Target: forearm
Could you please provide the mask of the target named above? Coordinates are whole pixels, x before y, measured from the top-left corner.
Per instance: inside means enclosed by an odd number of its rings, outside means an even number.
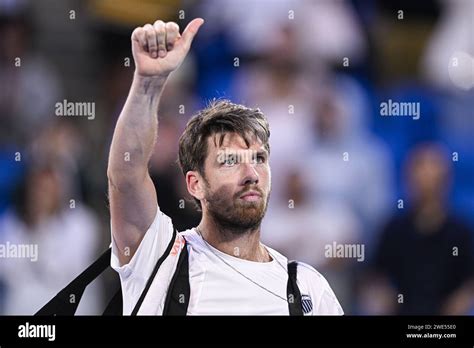
[[[110,150],[108,168],[107,172],[109,179],[117,183],[144,177],[148,169],[148,163],[153,151],[157,136],[158,116],[158,107],[160,98],[166,81],[166,77],[143,77],[135,74],[128,97],[117,122],[114,133]]]

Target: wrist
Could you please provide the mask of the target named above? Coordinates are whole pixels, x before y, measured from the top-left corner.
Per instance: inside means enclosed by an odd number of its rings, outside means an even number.
[[[162,89],[167,80],[169,75],[153,75],[149,76],[141,75],[135,71],[133,78],[133,82],[132,85],[140,91],[144,93],[148,93],[150,89],[154,90],[158,90]]]

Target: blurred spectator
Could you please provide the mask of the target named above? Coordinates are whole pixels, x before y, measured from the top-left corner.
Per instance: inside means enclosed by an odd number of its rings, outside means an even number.
[[[308,151],[303,164],[305,179],[309,184],[308,188],[312,195],[319,200],[326,201],[339,201],[353,211],[364,227],[361,239],[364,243],[369,243],[373,237],[372,232],[387,215],[389,211],[389,207],[394,204],[393,193],[393,166],[390,154],[382,141],[369,132],[366,124],[367,102],[357,83],[349,78],[338,77],[334,79],[324,87],[322,87],[313,103],[312,144]]]
[[[28,140],[39,130],[47,126],[54,118],[54,105],[59,99],[60,86],[55,73],[41,55],[32,51],[32,26],[26,13],[20,13],[13,16],[0,16],[0,80],[2,84],[0,91],[0,147],[10,143],[19,146],[24,146]]]
[[[34,45],[33,29],[31,18],[28,18],[24,1],[0,3],[0,79],[1,83],[0,94],[0,214],[7,207],[10,202],[12,190],[23,170],[20,162],[14,160],[25,148],[38,131],[48,126],[53,119],[54,103],[58,100],[60,87],[55,73],[39,52],[33,51]]]
[[[443,7],[442,15],[434,30],[434,31],[427,44],[420,69],[425,78],[430,84],[443,89],[450,90],[456,89],[462,87],[474,86],[474,72],[472,67],[474,56],[474,42],[473,38],[474,32],[473,18],[474,8],[474,2],[462,0],[442,0],[440,2]],[[457,60],[453,66],[455,57]]]
[[[250,0],[239,1],[227,0],[222,1],[207,0],[197,3],[187,2],[194,5],[194,13],[206,19],[206,28],[196,39],[196,49],[199,73],[198,78],[198,94],[208,99],[217,95],[227,97],[231,94],[239,97],[242,89],[235,90],[235,83],[239,84],[240,70],[247,69],[243,81],[243,88],[249,88],[251,92],[243,95],[242,103],[251,102],[246,96],[254,93],[253,83],[258,82],[260,76],[252,76],[266,66],[275,65],[271,60],[291,62],[302,67],[305,74],[323,75],[332,65],[342,67],[344,58],[350,59],[347,63],[352,67],[362,60],[366,52],[366,41],[361,27],[349,1],[273,0],[262,0],[257,2]],[[255,59],[263,61],[255,68],[250,66]],[[304,110],[299,109],[298,113],[303,114]],[[282,70],[283,75],[288,73]]]
[[[350,57],[355,61],[359,59],[365,50],[365,42],[360,25],[349,2],[341,0],[325,1],[297,0],[261,0],[257,1],[247,0],[239,1],[227,0],[223,1],[207,0],[200,2],[196,12],[203,16],[209,22],[207,33],[211,35],[222,29],[227,31],[231,43],[240,54],[255,56],[261,56],[281,45],[279,33],[289,28],[297,33],[294,37],[294,42],[285,42],[289,47],[294,47],[296,51],[286,50],[284,54],[296,54],[304,59],[311,59],[311,64],[319,64],[318,61],[342,63],[342,57]]]
[[[425,144],[416,148],[409,156],[406,169],[407,181],[410,191],[411,204],[407,212],[391,219],[383,231],[371,267],[373,274],[362,294],[365,310],[372,314],[395,314],[422,315],[445,314],[452,315],[467,314],[474,303],[474,253],[471,230],[451,211],[446,199],[450,189],[451,167],[443,149],[435,144]]]
[[[459,159],[456,164],[455,183],[453,190],[453,204],[459,214],[474,226],[474,187],[472,178],[474,177],[474,117],[474,28],[473,20],[474,2],[461,0],[442,0],[441,4],[443,9],[441,17],[434,30],[425,49],[420,71],[423,75],[424,80],[439,91],[440,116],[438,121],[441,139],[458,154]]]
[[[362,227],[351,209],[342,200],[314,199],[308,189],[308,183],[303,180],[303,175],[298,170],[294,169],[285,179],[283,185],[285,192],[280,201],[275,201],[262,223],[262,241],[284,254],[290,259],[295,259],[310,264],[323,274],[331,284],[342,305],[347,309],[353,301],[350,291],[352,279],[350,274],[351,260],[347,258],[330,258],[326,257],[325,249],[334,243],[341,244],[358,243]]]
[[[92,262],[96,252],[98,237],[98,224],[95,215],[78,200],[71,201],[67,198],[61,177],[64,173],[49,164],[31,167],[25,177],[25,182],[19,186],[14,206],[0,218],[1,244],[6,248],[37,248],[37,254],[33,257],[6,256],[0,264],[0,277],[5,285],[4,314],[13,315],[32,315],[45,304],[87,266]],[[85,297],[77,314],[97,314],[102,306],[100,290],[96,285],[87,291],[91,294]]]
[[[313,266],[318,269],[325,266],[332,261],[324,256],[324,247],[334,241],[338,243],[353,243],[358,241],[360,234],[361,227],[357,218],[351,211],[341,203],[321,200],[314,200],[310,194],[307,183],[303,181],[301,172],[295,171],[286,177],[284,188],[288,191],[284,195],[289,199],[276,202],[275,206],[267,215],[263,222],[262,231],[264,239],[273,247],[281,251],[290,258],[296,258]]]

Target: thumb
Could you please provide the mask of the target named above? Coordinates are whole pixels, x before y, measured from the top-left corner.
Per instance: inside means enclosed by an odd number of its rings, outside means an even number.
[[[182,37],[183,40],[186,45],[186,46],[190,47],[191,43],[198,31],[201,26],[204,22],[205,21],[201,18],[196,18],[189,23],[183,32]]]

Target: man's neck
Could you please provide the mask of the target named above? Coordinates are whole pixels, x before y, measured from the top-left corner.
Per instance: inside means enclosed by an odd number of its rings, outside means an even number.
[[[235,257],[251,261],[260,262],[268,262],[272,260],[271,257],[266,249],[260,242],[260,228],[238,231],[226,229],[218,225],[209,219],[203,218],[197,228],[205,242],[222,252]]]
[[[415,223],[421,233],[428,233],[433,232],[438,230],[444,222],[447,216],[445,208],[441,199],[432,199],[430,200],[420,201],[415,208]]]

